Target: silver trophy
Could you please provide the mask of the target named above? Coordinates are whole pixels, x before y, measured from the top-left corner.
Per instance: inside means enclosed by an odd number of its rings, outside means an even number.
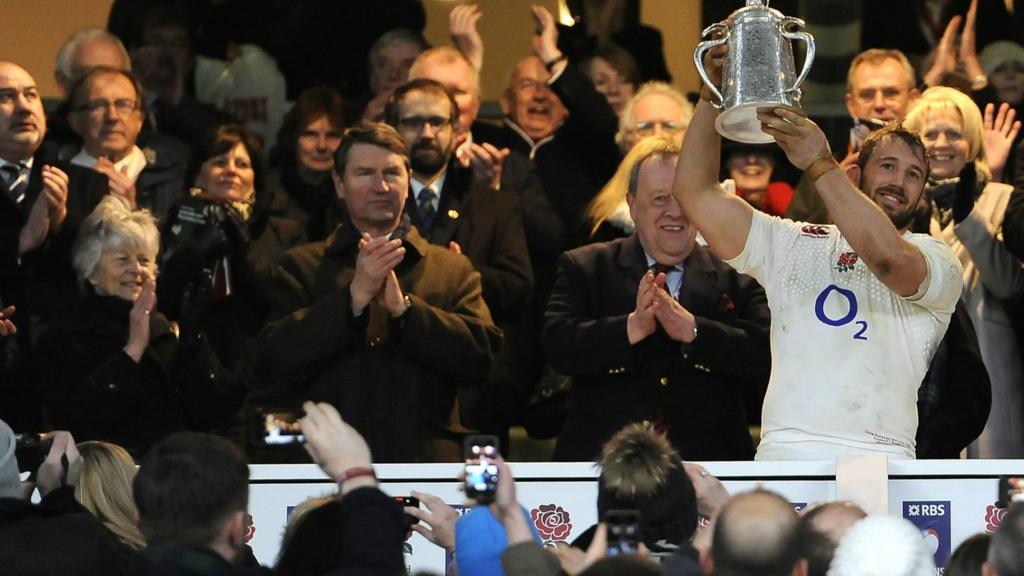
[[[747,143],[771,143],[774,138],[762,132],[760,123],[755,116],[758,107],[787,106],[799,108],[801,95],[799,87],[809,73],[815,52],[814,37],[802,30],[805,21],[794,17],[788,17],[768,7],[768,0],[746,0],[746,6],[734,12],[724,21],[711,25],[702,32],[702,37],[712,39],[701,42],[695,50],[694,61],[701,78],[718,100],[718,105],[724,109],[717,119],[716,128],[721,135],[730,139]],[[712,84],[703,66],[703,56],[710,48],[728,43],[729,52],[724,64],[721,91]],[[806,56],[800,75],[796,76],[791,40],[806,42]]]

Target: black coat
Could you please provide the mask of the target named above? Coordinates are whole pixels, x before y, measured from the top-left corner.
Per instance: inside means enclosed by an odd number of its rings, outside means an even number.
[[[635,308],[639,282],[649,268],[637,235],[605,243],[589,245],[563,254],[553,293],[546,312],[543,339],[547,357],[554,370],[573,377],[569,413],[555,448],[554,460],[589,461],[596,459],[605,441],[628,424],[638,422],[654,423],[660,414],[668,427],[668,439],[684,460],[750,460],[754,453],[744,406],[744,389],[752,380],[768,378],[770,372],[769,309],[763,288],[747,275],[738,274],[704,247],[697,246],[686,260],[679,302],[697,317],[698,337],[688,346],[672,340],[661,329],[633,346],[627,339],[627,317]]]
[[[131,303],[116,296],[97,296],[89,287],[84,296],[71,304],[67,312],[39,339],[35,364],[48,415],[54,428],[71,431],[77,440],[105,440],[125,447],[141,458],[151,445],[174,432],[182,430],[209,430],[219,425],[241,405],[244,389],[241,383],[225,371],[202,335],[187,346],[181,346],[165,317],[155,311],[150,317],[150,343],[138,364],[122,350],[128,342]]]
[[[508,427],[526,401],[539,371],[537,348],[530,309],[533,292],[533,274],[526,242],[519,199],[503,189],[495,190],[474,181],[471,170],[459,167],[453,162],[449,165],[439,199],[437,214],[432,230],[424,236],[432,244],[446,248],[454,240],[480,273],[484,300],[495,322],[505,333],[504,344],[488,379],[490,387],[460,389],[464,404],[476,404],[479,409],[473,414],[462,414],[470,426],[504,437]],[[417,205],[410,188],[410,197],[406,203],[412,222],[420,227]],[[464,398],[478,391],[483,395],[480,400]]]
[[[55,489],[44,497],[39,504],[13,498],[0,498],[0,566],[5,574],[28,576],[87,574],[110,576],[128,574],[135,563],[135,553],[75,500],[73,486]]]
[[[553,136],[538,143],[532,142],[507,119],[504,127],[498,128],[478,123],[474,125],[474,141],[488,142],[500,148],[506,147],[533,160],[550,203],[561,219],[565,233],[565,247],[579,246],[586,207],[613,174],[619,164],[620,152],[614,140],[618,127],[618,119],[604,96],[597,92],[590,80],[574,67],[569,66],[550,86],[569,112],[569,116]]]
[[[75,289],[75,276],[71,266],[71,248],[81,223],[109,191],[106,176],[84,168],[61,162],[48,162],[44,154],[37,154],[34,159],[25,199],[17,205],[8,196],[7,186],[0,178],[0,299],[4,306],[13,305],[17,308],[13,320],[19,329],[17,335],[0,344],[5,348],[5,364],[0,373],[0,417],[18,430],[40,430],[42,425],[38,398],[32,393],[31,376],[27,371],[33,341],[44,330],[47,323],[54,314],[53,305]],[[41,170],[45,164],[52,164],[68,174],[67,216],[59,232],[49,235],[43,245],[19,258],[18,251],[19,235],[26,222],[32,206],[42,192]]]

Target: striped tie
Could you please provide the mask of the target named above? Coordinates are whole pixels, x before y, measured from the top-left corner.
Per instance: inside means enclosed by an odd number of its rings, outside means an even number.
[[[24,198],[29,178],[29,170],[27,165],[23,163],[8,163],[0,167],[3,177],[8,189],[8,195],[12,201],[19,205]]]
[[[420,228],[424,235],[428,235],[432,230],[436,217],[436,211],[433,206],[433,201],[435,197],[435,191],[430,187],[425,187],[417,194],[419,221],[420,219]]]

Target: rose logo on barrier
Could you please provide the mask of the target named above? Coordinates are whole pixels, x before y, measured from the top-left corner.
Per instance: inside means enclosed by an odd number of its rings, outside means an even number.
[[[1000,508],[993,504],[994,505],[988,505],[987,508],[985,517],[986,525],[985,529],[986,533],[995,533],[998,529],[1007,511],[1005,508]]]
[[[554,504],[546,504],[530,510],[530,515],[536,529],[546,543],[557,542],[565,542],[572,530],[571,518],[568,512],[561,507]]]
[[[254,523],[254,519],[250,513],[246,513],[245,517],[246,531],[244,537],[244,543],[248,544],[253,538],[256,532],[256,528]]]

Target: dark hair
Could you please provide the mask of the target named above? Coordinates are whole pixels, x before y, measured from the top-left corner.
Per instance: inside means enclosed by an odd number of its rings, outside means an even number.
[[[1000,576],[1011,576],[1024,574],[1024,504],[1016,502],[1011,504],[998,529],[992,537],[988,553],[988,561]]]
[[[394,128],[384,123],[364,121],[347,129],[343,135],[339,146],[335,153],[335,171],[340,175],[344,175],[345,169],[347,165],[349,152],[355,144],[367,144],[384,148],[403,157],[407,170],[409,169],[409,162],[404,143],[401,137]]]
[[[925,178],[930,171],[930,164],[927,151],[918,133],[905,127],[900,122],[893,122],[871,133],[863,143],[856,164],[863,170],[874,153],[877,146],[885,142],[895,140],[903,142],[922,159],[925,167]]]
[[[129,71],[107,66],[96,66],[87,71],[74,81],[69,91],[67,100],[70,106],[70,110],[75,111],[85,103],[81,101],[83,92],[91,86],[92,79],[104,75],[112,75],[124,77],[132,84],[136,94],[136,104],[140,113],[145,117],[147,112],[143,88],[141,82],[135,74]]]
[[[321,117],[326,117],[331,126],[339,131],[345,130],[344,103],[342,95],[335,89],[326,85],[319,85],[307,89],[300,94],[291,110],[285,116],[277,135],[276,148],[272,151],[274,164],[279,164],[287,158],[294,158],[296,152],[298,139],[307,126],[314,121]]]
[[[665,573],[659,564],[651,560],[635,554],[622,555],[605,557],[599,560],[582,572],[580,576],[658,576]]]
[[[373,70],[376,58],[384,48],[393,44],[404,43],[411,44],[418,47],[420,52],[426,51],[431,48],[429,41],[419,32],[404,28],[396,28],[383,33],[373,42],[367,55],[369,70]]]
[[[608,43],[596,49],[579,63],[580,68],[590,78],[589,68],[595,58],[603,59],[617,72],[623,76],[626,81],[638,88],[641,83],[639,69],[636,61],[630,52],[613,43]]]
[[[396,128],[399,120],[399,106],[407,95],[413,92],[424,92],[449,101],[451,113],[450,120],[453,127],[458,124],[459,112],[453,93],[440,83],[431,79],[422,78],[410,81],[396,88],[385,107],[384,116],[386,123]]]
[[[139,513],[140,525],[149,547],[184,546],[207,546],[215,540],[232,513],[247,510],[249,469],[245,457],[236,446],[224,438],[210,434],[191,432],[178,432],[166,438],[151,448],[142,461],[133,483],[133,493]]]
[[[944,576],[982,576],[982,565],[987,559],[992,536],[986,533],[980,533],[972,536],[962,542],[948,559],[945,568]]]
[[[238,144],[242,144],[248,153],[254,172],[254,191],[260,191],[263,178],[263,169],[260,154],[262,147],[262,143],[256,135],[245,127],[239,124],[224,124],[219,126],[194,148],[188,165],[186,185],[191,186],[198,177],[203,165],[210,159],[230,151]]]
[[[791,504],[776,494],[761,489],[734,497],[723,507],[714,529],[712,547],[712,557],[716,576],[789,576],[799,559],[798,520]]]

